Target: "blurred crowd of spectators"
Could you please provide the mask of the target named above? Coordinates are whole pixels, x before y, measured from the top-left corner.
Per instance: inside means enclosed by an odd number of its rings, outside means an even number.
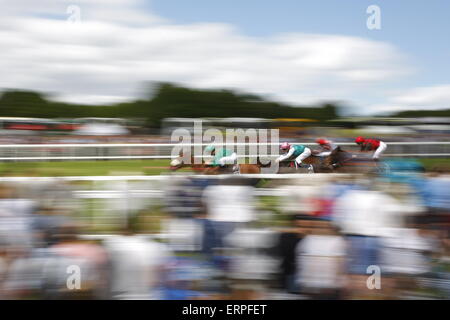
[[[264,183],[235,176],[224,179],[213,179],[185,177],[166,181],[162,201],[162,210],[166,213],[158,231],[143,230],[140,214],[131,215],[121,228],[109,234],[88,235],[84,224],[65,207],[43,202],[40,190],[24,192],[12,184],[4,183],[0,186],[0,298],[5,299],[340,299],[408,299],[421,298],[450,299],[450,227],[450,177],[434,174],[404,181],[346,176],[328,178],[322,181],[307,174],[296,180],[275,180]],[[59,198],[71,198],[70,190],[58,185]]]

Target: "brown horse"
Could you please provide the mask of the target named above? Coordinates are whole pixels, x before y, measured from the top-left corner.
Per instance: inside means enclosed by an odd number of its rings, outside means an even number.
[[[332,162],[331,161],[330,156],[323,158],[318,156],[312,155],[302,161],[302,164],[312,165],[313,169],[313,173],[326,173],[333,172],[333,167],[331,166]],[[280,163],[279,173],[293,173],[300,172],[297,170],[297,166],[294,159],[289,159],[291,160],[284,161]],[[303,171],[305,170],[299,169]]]
[[[304,160],[303,163],[312,165],[315,173],[329,173],[333,172],[342,173],[376,173],[381,170],[376,163],[370,159],[361,157],[342,150],[339,146],[328,156],[323,158],[312,155]],[[229,174],[235,173],[233,169],[234,165],[229,165],[224,167],[218,166],[212,166],[204,163],[196,164],[192,155],[190,158],[190,163],[184,163],[182,153],[177,159],[179,163],[175,166],[171,166],[171,170],[178,170],[184,168],[189,168],[193,170],[206,175]],[[261,173],[261,168],[270,166],[270,164],[264,165],[257,158],[257,164],[238,164],[239,168],[238,173],[243,174],[257,174]],[[278,173],[294,173],[299,172],[296,167],[295,160],[288,160],[280,163]]]
[[[230,174],[235,173],[233,169],[234,165],[229,165],[224,167],[218,166],[213,166],[203,163],[197,165],[194,161],[194,156],[190,156],[190,163],[188,164],[184,163],[183,159],[184,158],[180,156],[177,160],[179,160],[179,164],[175,166],[171,166],[170,169],[174,171],[183,168],[189,168],[207,175],[226,174]],[[259,159],[257,164],[238,164],[239,168],[238,172],[241,174],[256,174],[261,173],[261,168],[263,165],[259,163]]]
[[[224,167],[218,166],[211,166],[204,163],[196,164],[192,155],[190,158],[190,163],[185,163],[182,156],[176,159],[180,162],[175,166],[171,166],[171,170],[178,170],[184,168],[188,168],[206,175],[225,174],[229,174],[234,173],[233,169],[234,165],[229,165]],[[314,172],[318,173],[333,172],[333,167],[329,164],[332,164],[331,156],[324,159],[316,156],[310,156],[303,161],[304,164],[313,164]],[[262,164],[258,158],[256,164],[238,164],[239,168],[238,173],[243,174],[257,174],[261,173],[261,168],[270,166],[270,163],[266,164]],[[296,168],[294,160],[281,162],[278,173],[293,173],[298,172]]]

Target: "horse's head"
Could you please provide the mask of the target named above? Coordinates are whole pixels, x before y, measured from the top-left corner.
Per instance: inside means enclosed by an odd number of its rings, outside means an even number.
[[[337,146],[329,155],[323,159],[323,165],[326,166],[331,166],[334,162],[336,158],[340,148],[338,147]]]
[[[175,171],[183,167],[184,163],[182,158],[174,158],[170,163],[170,170]]]
[[[337,163],[339,163],[345,161],[350,155],[349,153],[343,150],[342,150],[340,146],[338,146],[338,147],[334,149],[328,157],[324,160],[324,164],[329,166],[330,165]]]
[[[170,169],[172,170],[176,170],[181,169],[181,168],[190,166],[194,168],[203,166],[203,164],[195,164],[194,159],[195,158],[191,155],[190,157],[180,156],[172,160],[170,164]]]

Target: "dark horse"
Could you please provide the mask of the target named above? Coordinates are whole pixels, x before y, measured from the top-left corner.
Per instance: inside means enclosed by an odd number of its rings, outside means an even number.
[[[342,173],[382,173],[387,171],[390,169],[383,163],[373,161],[373,159],[354,154],[343,150],[338,146],[324,161],[324,165],[328,168],[332,168],[332,171]]]

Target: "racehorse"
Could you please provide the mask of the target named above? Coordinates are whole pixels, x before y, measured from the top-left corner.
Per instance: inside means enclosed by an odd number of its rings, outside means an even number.
[[[329,173],[333,172],[342,173],[385,173],[389,171],[389,167],[382,162],[375,162],[373,159],[354,154],[343,150],[339,147],[338,147],[332,151],[330,155],[322,158],[318,156],[312,155],[302,161],[303,164],[313,165],[313,173]],[[280,168],[279,173],[288,173],[297,172],[297,165],[294,159],[280,162]]]
[[[183,160],[182,155],[177,159],[176,165],[171,166],[171,170],[178,170],[182,168],[189,168],[207,175],[222,174],[228,174],[235,173],[233,169],[234,165],[228,165],[223,167],[219,166],[212,166],[204,163],[196,164],[192,155],[190,158],[190,163],[186,164]],[[319,173],[332,172],[333,168],[327,163],[333,163],[328,159],[330,156],[323,159],[316,156],[310,156],[302,162],[304,163],[313,165],[314,170],[312,171]],[[261,168],[270,166],[272,164],[262,164],[258,158],[256,164],[238,164],[239,169],[237,173],[244,174],[257,174],[261,173]],[[278,173],[288,173],[297,172],[295,160],[281,161]]]
[[[171,165],[170,169],[174,171],[183,168],[189,167],[194,170],[202,173],[207,175],[224,174],[228,174],[235,173],[233,169],[234,165],[228,165],[223,167],[219,166],[213,166],[203,163],[197,165],[194,161],[194,156],[190,156],[190,163],[188,164],[185,163],[182,156],[181,156],[175,160],[179,161],[173,166]],[[238,164],[239,169],[237,173],[244,174],[256,174],[261,173],[261,169],[264,165],[260,164],[259,159],[257,164]]]
[[[369,158],[364,158],[343,150],[339,146],[328,156],[323,158],[318,156],[313,155],[303,160],[303,164],[313,165],[313,173],[329,173],[333,172],[344,173],[384,173],[390,170],[385,164],[376,162]],[[228,165],[223,167],[219,166],[212,166],[205,163],[195,164],[193,155],[190,158],[190,163],[184,163],[182,153],[176,160],[176,165],[171,165],[170,169],[174,171],[184,168],[190,168],[206,175],[227,174],[237,173],[242,174],[257,174],[261,173],[261,168],[270,166],[270,163],[264,165],[257,158],[257,164],[238,164],[239,169],[236,173],[233,169],[234,165]],[[293,173],[298,172],[295,160],[291,159],[280,163],[279,169],[278,173]]]
[[[328,173],[333,172],[333,167],[330,165],[333,163],[330,158],[332,156],[322,157],[312,155],[302,161],[302,164],[313,165],[313,173]],[[285,161],[280,162],[280,167],[278,173],[293,173],[297,172],[297,165],[294,159],[290,159]]]
[[[325,166],[332,169],[332,171],[342,173],[385,173],[389,171],[389,167],[385,164],[381,162],[376,162],[369,158],[360,156],[343,150],[338,146],[324,161]]]

